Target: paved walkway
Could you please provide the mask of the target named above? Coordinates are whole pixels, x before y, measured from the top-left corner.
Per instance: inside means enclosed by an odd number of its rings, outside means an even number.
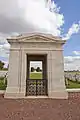
[[[67,100],[61,100],[45,99],[18,99],[14,100],[8,99],[4,99],[0,94],[0,120],[80,120],[80,93],[69,93],[69,99]]]

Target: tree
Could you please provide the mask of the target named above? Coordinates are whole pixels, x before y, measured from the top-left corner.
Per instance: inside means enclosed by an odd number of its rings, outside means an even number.
[[[40,67],[37,67],[36,71],[39,72],[40,72]]]
[[[0,70],[3,70],[5,64],[1,61],[0,62]]]
[[[34,70],[34,67],[31,67],[31,72],[34,72],[35,68]]]

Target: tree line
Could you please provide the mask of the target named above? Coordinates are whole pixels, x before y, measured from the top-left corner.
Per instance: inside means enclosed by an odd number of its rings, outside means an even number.
[[[37,67],[36,69],[33,67],[31,67],[31,72],[37,71],[35,72],[40,72],[43,71],[39,68],[41,67]]]
[[[0,70],[8,70],[8,68],[4,68],[5,63],[0,60]]]

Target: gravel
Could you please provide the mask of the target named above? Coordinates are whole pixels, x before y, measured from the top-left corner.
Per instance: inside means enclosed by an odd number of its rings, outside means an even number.
[[[4,99],[2,94],[1,96],[0,94],[0,120],[80,120],[80,93],[69,93],[69,99],[67,100],[50,99]]]

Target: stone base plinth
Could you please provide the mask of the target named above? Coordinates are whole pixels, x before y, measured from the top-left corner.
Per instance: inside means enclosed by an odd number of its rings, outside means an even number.
[[[55,91],[49,92],[49,98],[60,99],[68,99],[68,93],[65,89],[65,91]]]
[[[6,92],[5,90],[4,98],[13,98],[11,99],[15,98],[13,99],[20,98],[24,98],[25,97],[25,93],[20,91],[18,87],[7,87]]]
[[[24,98],[24,96],[25,98],[24,93],[5,93],[4,96],[4,98],[9,98],[13,99]]]

